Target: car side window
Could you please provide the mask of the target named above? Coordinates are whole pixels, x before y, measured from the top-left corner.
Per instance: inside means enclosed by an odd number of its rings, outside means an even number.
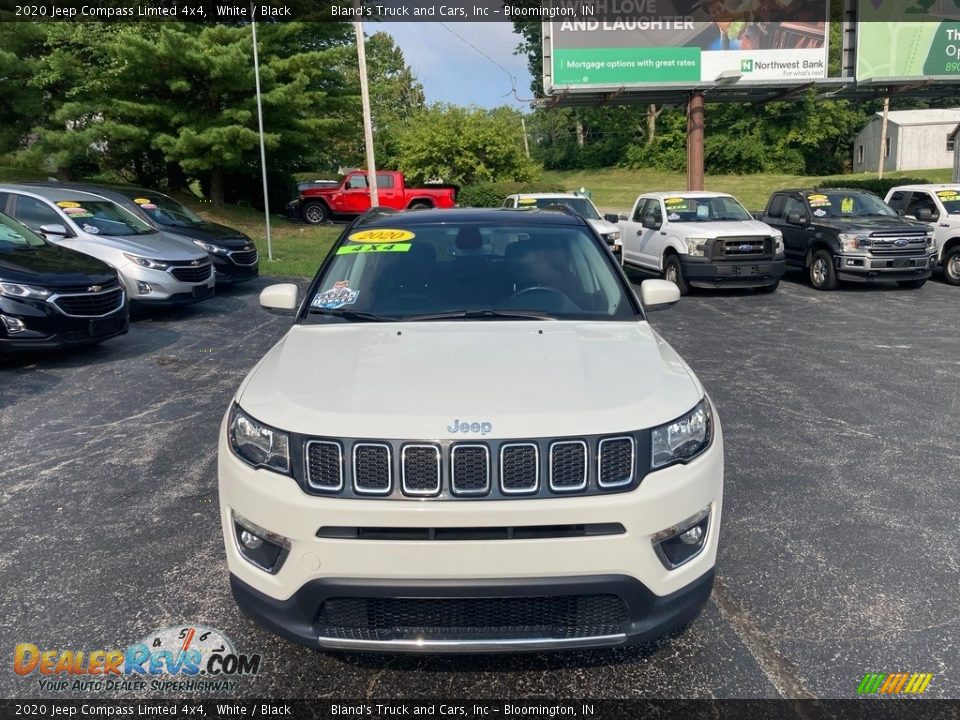
[[[808,212],[805,203],[798,197],[791,196],[786,199],[783,210],[784,217],[789,217],[790,214],[794,213],[798,214],[802,218],[808,218]]]
[[[505,208],[514,208],[514,201],[512,198],[508,198],[504,201],[503,206]]]
[[[930,211],[932,216],[932,220],[937,220],[939,214],[935,203],[928,193],[924,192],[913,192],[912,196],[906,210],[906,214],[915,217],[918,211],[922,209],[926,209]]]
[[[638,202],[636,206],[636,209],[632,218],[632,221],[638,223],[642,222],[646,209],[651,201],[646,199]]]
[[[64,224],[60,216],[44,202],[29,196],[15,195],[15,206],[12,214],[14,218],[33,230],[38,231],[42,225],[55,224]]]
[[[907,199],[911,193],[904,191],[896,191],[891,195],[890,200],[886,203],[896,210],[904,210],[907,204]]]
[[[648,201],[648,205],[645,211],[645,216],[652,216],[657,224],[662,225],[663,217],[659,200],[652,199]]]
[[[377,174],[376,178],[377,180],[378,189],[392,189],[394,186],[394,180],[393,175],[387,174]]]
[[[367,187],[366,176],[358,174],[350,177],[347,187],[349,189],[366,189]]]
[[[775,195],[771,202],[767,215],[774,218],[782,218],[787,195]]]

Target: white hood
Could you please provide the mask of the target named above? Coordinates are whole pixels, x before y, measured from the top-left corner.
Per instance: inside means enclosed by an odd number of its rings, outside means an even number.
[[[671,222],[666,229],[673,228],[682,231],[686,236],[695,237],[702,236],[711,238],[749,235],[758,236],[771,236],[779,233],[765,223],[756,220],[742,221],[685,222]]]
[[[612,232],[620,232],[620,228],[618,226],[603,219],[588,219],[588,223],[602,236]],[[619,240],[614,243],[620,246],[621,242]]]
[[[454,437],[447,429],[454,421],[491,423],[487,438],[515,438],[622,432],[664,424],[694,407],[703,391],[685,364],[646,322],[613,322],[441,321],[414,323],[295,325],[252,372],[236,395],[242,408],[256,419],[280,429],[315,435],[370,438],[438,440]]]

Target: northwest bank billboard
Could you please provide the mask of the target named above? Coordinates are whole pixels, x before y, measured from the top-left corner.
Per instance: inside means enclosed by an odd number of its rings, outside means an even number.
[[[549,54],[547,86],[551,91],[601,88],[694,87],[737,76],[738,85],[754,82],[791,84],[826,78],[828,42],[827,1],[815,3],[805,0],[795,20],[785,21],[781,11],[775,20],[765,19],[763,9],[769,4],[758,0],[745,0],[730,7],[721,5],[710,22],[671,10],[670,2],[660,0],[656,5],[656,12],[615,18],[608,14],[592,19],[582,15],[575,20],[552,20],[544,23],[544,45]]]
[[[858,8],[856,80],[860,82],[925,78],[955,78],[960,75],[960,5],[954,0],[860,0]]]

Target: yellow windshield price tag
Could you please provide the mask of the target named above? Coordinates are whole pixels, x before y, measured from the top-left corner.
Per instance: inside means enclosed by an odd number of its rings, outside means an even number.
[[[841,212],[845,214],[852,213],[854,208],[854,199],[850,197],[846,197],[841,200]]]
[[[393,243],[402,242],[414,239],[416,237],[414,233],[406,230],[394,229],[374,229],[354,233],[348,236],[348,240],[353,242],[368,243]]]
[[[530,205],[535,204],[536,200],[535,198],[524,197],[519,199],[518,202],[521,205]]]
[[[77,208],[81,207],[80,203],[71,201],[62,201],[57,203],[58,206],[65,209],[70,208]]]
[[[337,255],[353,254],[371,252],[408,252],[412,246],[408,243],[400,243],[378,244],[368,243],[370,244],[350,245],[340,247],[336,252]]]

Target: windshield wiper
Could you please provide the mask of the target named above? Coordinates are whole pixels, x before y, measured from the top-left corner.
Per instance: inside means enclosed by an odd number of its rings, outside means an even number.
[[[390,322],[397,321],[397,318],[389,317],[367,312],[343,309],[341,308],[333,309],[311,308],[309,312],[312,316],[314,314],[342,318],[348,320],[359,322]]]
[[[555,320],[554,317],[533,311],[520,311],[484,309],[480,310],[465,310],[442,312],[402,317],[403,321],[423,321],[453,319],[499,319],[503,318],[527,320]]]

